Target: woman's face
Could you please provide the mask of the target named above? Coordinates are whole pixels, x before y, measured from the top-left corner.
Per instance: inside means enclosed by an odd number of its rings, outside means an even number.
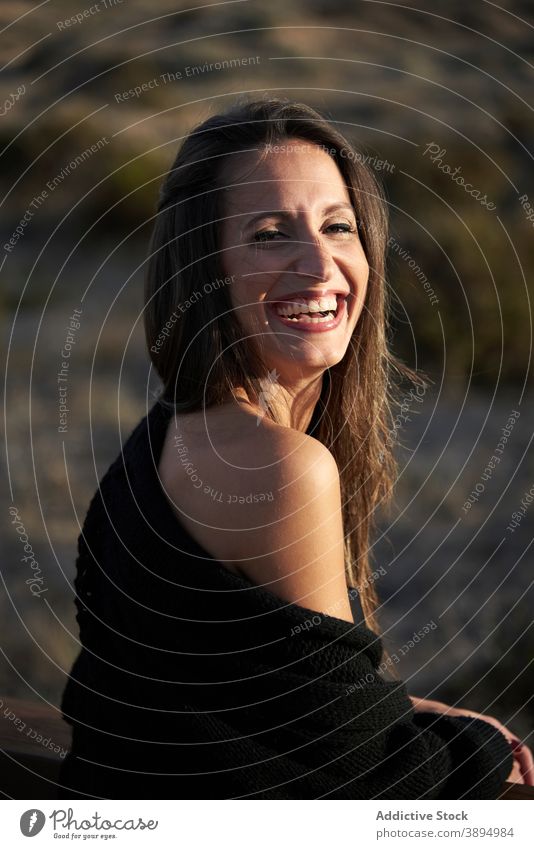
[[[235,276],[229,286],[231,300],[245,335],[257,337],[269,368],[276,369],[284,381],[317,375],[343,358],[363,307],[370,270],[357,232],[357,221],[342,177],[333,159],[317,145],[296,139],[286,139],[278,145],[271,147],[264,161],[251,171],[259,157],[255,152],[240,154],[224,174],[226,188],[221,231],[221,262],[226,276]]]

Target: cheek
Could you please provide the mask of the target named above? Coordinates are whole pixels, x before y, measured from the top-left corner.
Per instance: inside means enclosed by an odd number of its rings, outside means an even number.
[[[362,268],[361,280],[362,298],[365,299],[368,290],[369,284],[369,280],[370,270],[366,261]]]
[[[358,301],[360,306],[360,312],[362,311],[365,304],[367,303],[369,290],[368,274],[368,270],[367,268],[364,276],[363,276],[358,297]]]
[[[232,260],[226,264],[230,274],[235,274],[231,292],[234,303],[246,304],[255,304],[258,308],[258,303],[265,298],[270,288],[275,284],[279,270],[278,265],[271,260],[269,264],[268,258],[253,249],[241,248],[232,252]]]
[[[223,249],[220,255],[221,259],[221,265],[229,275],[234,274],[237,280],[243,278],[246,280],[253,277],[254,271],[257,270],[257,263],[255,260],[255,252],[247,246],[232,247],[233,242],[229,241],[225,250]]]
[[[368,282],[370,270],[365,254],[362,249],[348,259],[345,268],[345,275],[354,288],[361,292],[366,289]]]

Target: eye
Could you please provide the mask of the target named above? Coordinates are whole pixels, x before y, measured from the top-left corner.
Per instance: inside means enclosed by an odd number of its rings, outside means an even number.
[[[282,235],[279,230],[274,229],[261,231],[256,232],[253,237],[254,241],[261,243],[261,242],[265,242],[272,241],[274,236],[278,235]]]
[[[326,230],[332,230],[332,228],[342,228],[337,230],[338,233],[351,234],[357,232],[357,227],[349,224],[345,222],[340,222],[338,223],[334,223],[327,226]]]

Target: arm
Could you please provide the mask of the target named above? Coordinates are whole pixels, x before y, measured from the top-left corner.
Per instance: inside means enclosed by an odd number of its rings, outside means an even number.
[[[281,452],[284,462],[273,466],[275,478],[269,485],[278,495],[273,502],[266,506],[259,533],[247,531],[242,540],[244,559],[239,560],[240,568],[252,582],[264,586],[285,600],[353,622],[348,602],[343,553],[343,534],[338,470],[332,455],[321,443],[309,438],[299,448],[287,444]],[[501,765],[511,760],[501,735],[481,724],[445,719],[432,728],[408,715],[410,703],[386,709],[388,694],[379,684],[353,697],[353,741],[362,740],[346,763],[353,776],[361,764],[368,763],[367,777],[360,779],[368,798],[381,797],[388,793],[400,794],[396,798],[419,798],[420,793],[429,793],[430,797],[461,788],[469,794],[471,777],[473,786],[479,781],[481,794],[494,792],[490,787],[499,787],[510,770]],[[337,750],[336,735],[326,729],[325,738],[306,756],[310,766],[323,762],[325,774],[333,768],[338,778],[342,777],[341,744]],[[390,724],[365,743],[365,730],[376,721],[373,716],[384,711],[390,714]],[[365,668],[362,656],[362,678],[366,681],[372,667]],[[352,788],[355,799],[362,791],[358,782]]]
[[[534,786],[534,761],[531,750],[526,745],[521,743],[515,735],[495,718],[472,711],[454,708],[442,702],[410,696],[415,712],[433,713],[445,715],[476,718],[496,727],[505,736],[511,747],[514,758],[514,765],[507,781]]]

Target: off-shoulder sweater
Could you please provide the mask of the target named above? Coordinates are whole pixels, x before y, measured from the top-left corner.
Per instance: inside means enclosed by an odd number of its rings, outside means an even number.
[[[165,495],[157,471],[170,413],[157,400],[132,433],[101,480],[91,502],[78,541],[76,600],[81,649],[70,674],[62,701],[63,716],[73,727],[72,749],[61,767],[61,798],[248,799],[351,799],[496,798],[512,768],[510,748],[502,733],[484,721],[414,711],[403,682],[385,680],[379,670],[383,652],[382,640],[362,623],[353,623],[285,601],[267,589],[233,573],[208,553],[183,526]]]

